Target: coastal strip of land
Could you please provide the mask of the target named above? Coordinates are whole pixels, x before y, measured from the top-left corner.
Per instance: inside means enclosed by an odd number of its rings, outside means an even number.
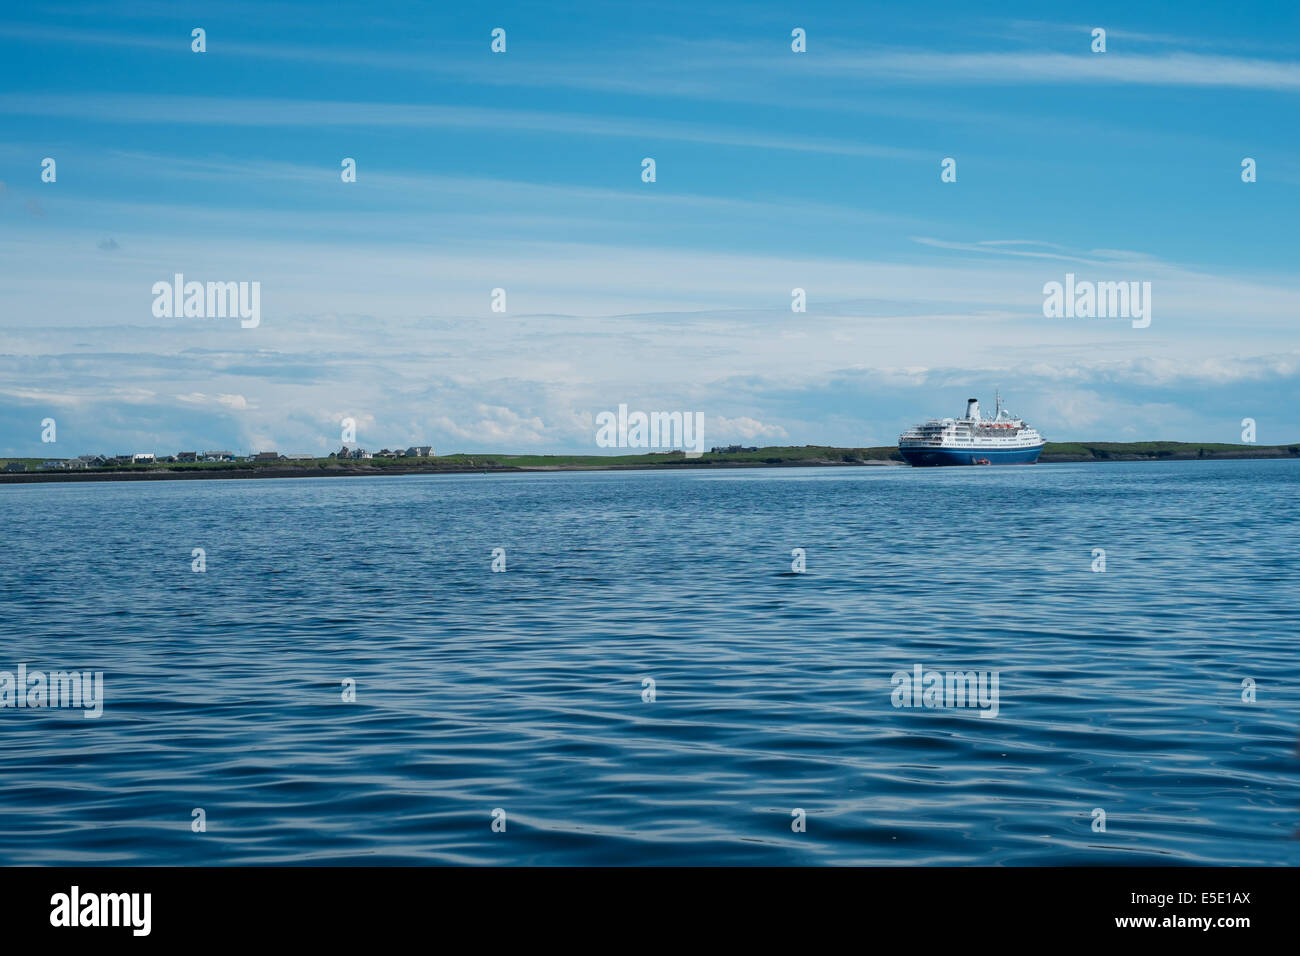
[[[690,459],[681,451],[613,456],[473,454],[417,457],[373,457],[358,460],[332,457],[271,459],[263,456],[241,460],[91,464],[69,464],[77,459],[0,458],[0,484],[44,482],[276,478],[424,474],[716,468],[721,467],[895,466],[904,464],[896,446],[849,448],[825,446],[775,446],[710,452]],[[1157,441],[1118,443],[1047,443],[1040,457],[1040,463],[1213,460],[1300,458],[1300,443],[1287,445],[1209,444]]]

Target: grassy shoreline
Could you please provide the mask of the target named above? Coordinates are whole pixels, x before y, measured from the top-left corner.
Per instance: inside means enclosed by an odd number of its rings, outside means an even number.
[[[0,468],[12,461],[24,462],[28,472],[0,472],[0,484],[62,481],[163,480],[348,476],[364,475],[601,470],[685,469],[707,467],[890,466],[904,464],[895,446],[864,448],[842,448],[827,446],[773,446],[749,452],[711,454],[688,460],[682,452],[609,456],[461,454],[424,458],[376,458],[357,461],[322,458],[298,462],[287,461],[141,464],[78,470],[35,470],[45,459],[0,458]],[[1300,444],[1263,446],[1214,443],[1157,442],[1047,443],[1039,463],[1300,458]]]

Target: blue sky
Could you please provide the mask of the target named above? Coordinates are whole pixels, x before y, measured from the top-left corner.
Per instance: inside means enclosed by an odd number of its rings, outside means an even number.
[[[704,412],[706,443],[886,445],[915,420],[959,412],[967,395],[1003,397],[1051,439],[1236,441],[1250,416],[1263,443],[1300,441],[1300,303],[1294,235],[1300,203],[1300,14],[1293,3],[1259,3],[1240,13],[1220,4],[778,4],[766,3],[508,4],[68,3],[4,7],[0,40],[0,456],[204,448],[323,452],[339,445],[341,417],[355,418],[364,447],[433,443],[439,451],[594,452],[595,414],[616,407]],[[189,279],[262,283],[262,324],[253,330],[231,320],[154,318],[151,285],[180,271]],[[1070,272],[1095,281],[1151,281],[1152,321],[1044,318],[1042,286]],[[42,418],[58,421],[58,445],[40,443]],[[357,183],[340,181],[341,158],[356,158]],[[192,28],[207,30],[207,53],[190,52]],[[507,30],[507,53],[490,52],[492,28]],[[957,159],[957,183],[939,181],[944,157]],[[792,288],[806,289],[808,312],[791,313]],[[506,289],[508,312],[490,311],[491,289]],[[792,28],[807,30],[807,53],[790,51]],[[1091,53],[1093,28],[1107,30],[1107,53]],[[1242,158],[1257,161],[1258,182],[1241,182]],[[45,156],[57,159],[57,182],[40,181]],[[657,182],[641,182],[642,158],[655,158]]]

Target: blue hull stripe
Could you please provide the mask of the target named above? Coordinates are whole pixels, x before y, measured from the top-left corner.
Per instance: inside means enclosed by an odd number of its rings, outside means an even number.
[[[1032,464],[1036,462],[1042,449],[1042,445],[1034,447],[1022,449],[936,449],[900,448],[900,454],[912,466],[941,466],[974,465],[985,459],[991,465],[1020,464]]]

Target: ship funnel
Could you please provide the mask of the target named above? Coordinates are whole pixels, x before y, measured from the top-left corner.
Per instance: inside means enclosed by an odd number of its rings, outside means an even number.
[[[965,418],[978,420],[980,417],[980,412],[979,403],[977,398],[969,398]]]

